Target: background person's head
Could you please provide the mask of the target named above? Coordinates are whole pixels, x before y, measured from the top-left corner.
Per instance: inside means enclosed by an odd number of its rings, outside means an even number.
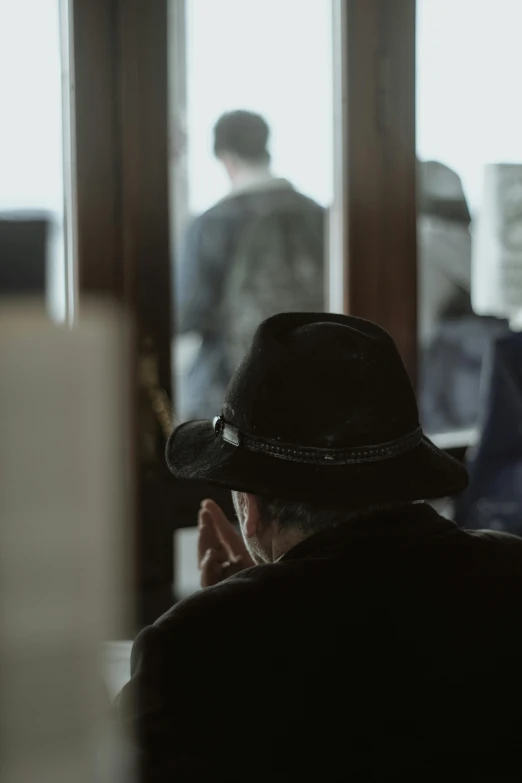
[[[214,126],[214,151],[216,156],[223,164],[233,185],[244,171],[255,169],[268,169],[270,162],[270,155],[268,151],[268,144],[270,131],[267,123],[260,115],[242,110],[237,110],[223,115]]]
[[[470,225],[471,217],[460,177],[455,171],[440,162],[431,160],[418,162],[418,208],[420,216],[427,216],[462,224],[466,227]]]

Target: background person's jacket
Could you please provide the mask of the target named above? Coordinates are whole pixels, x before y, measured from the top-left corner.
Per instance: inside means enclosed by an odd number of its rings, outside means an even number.
[[[196,335],[200,339],[196,354],[181,374],[177,410],[181,420],[213,417],[220,413],[225,390],[236,367],[231,366],[227,349],[228,325],[226,306],[228,293],[227,284],[246,230],[264,214],[292,214],[298,217],[293,224],[299,232],[312,229],[322,243],[324,232],[324,209],[312,200],[296,191],[287,180],[273,178],[265,180],[258,185],[232,193],[195,220],[190,227],[186,237],[176,285],[177,335]],[[286,300],[279,305],[274,301],[274,312],[290,309]],[[308,300],[300,304],[296,295],[295,308],[307,310]],[[273,312],[261,315],[261,320]]]
[[[468,528],[484,528],[522,535],[522,332],[508,332],[494,341],[485,363],[481,414],[477,421],[478,443],[468,451],[467,458],[470,480],[469,486],[462,494],[457,505],[456,521],[460,526]]]
[[[136,737],[146,783],[173,781],[334,781],[433,780],[490,781],[521,780],[522,540],[505,534],[464,532],[421,503],[360,519],[304,540],[274,564],[256,567],[181,602],[139,636],[134,646],[131,681],[120,695],[119,708],[125,722]]]

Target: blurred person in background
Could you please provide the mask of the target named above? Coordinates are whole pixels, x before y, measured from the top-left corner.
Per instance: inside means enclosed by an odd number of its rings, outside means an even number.
[[[458,317],[471,314],[471,237],[470,230],[471,218],[460,178],[452,169],[436,161],[419,161],[419,190],[418,223],[420,274],[420,300],[419,309],[421,346],[427,346],[433,341],[439,323],[449,317]]]
[[[290,313],[277,315],[260,325],[247,356],[235,374],[215,420],[187,422],[176,429],[168,442],[167,461],[177,479],[210,482],[232,490],[241,536],[213,501],[204,501],[199,514],[199,553],[203,590],[180,603],[140,634],[133,648],[132,677],[118,704],[138,743],[145,781],[361,781],[449,779],[494,781],[522,779],[521,754],[522,540],[502,533],[462,531],[424,501],[461,492],[467,484],[466,468],[438,449],[422,434],[412,387],[393,340],[378,326],[347,315]]]
[[[456,172],[436,160],[419,162],[418,190],[419,194],[418,216],[420,380],[420,406],[422,423],[429,433],[451,432],[474,427],[478,418],[480,403],[480,381],[484,354],[492,339],[504,333],[507,327],[504,322],[493,318],[484,318],[474,314],[471,303],[471,218],[460,178]]]
[[[181,419],[208,417],[220,406],[231,375],[244,354],[258,324],[271,315],[284,310],[319,311],[324,310],[324,210],[317,203],[296,191],[288,180],[274,176],[270,164],[268,124],[260,115],[246,111],[235,111],[221,116],[214,129],[214,153],[226,170],[231,186],[230,194],[195,220],[188,231],[178,273],[177,291],[178,335],[193,335],[199,338],[196,356],[180,380],[179,412]]]

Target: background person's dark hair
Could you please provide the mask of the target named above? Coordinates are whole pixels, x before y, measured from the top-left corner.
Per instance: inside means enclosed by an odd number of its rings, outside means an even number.
[[[214,130],[214,151],[217,157],[225,153],[231,153],[244,160],[254,163],[269,163],[270,157],[267,147],[270,131],[267,123],[260,115],[243,110],[239,110],[222,115],[216,124]]]
[[[418,179],[418,186],[417,190],[419,214],[463,224],[469,228],[471,221],[471,216],[460,178],[457,173],[447,166],[437,161],[418,161],[417,167]]]
[[[282,530],[293,528],[306,535],[317,533],[345,523],[356,518],[401,507],[410,504],[406,501],[380,501],[374,500],[339,503],[296,501],[286,499],[257,496],[258,504],[262,521],[266,524],[276,520]]]

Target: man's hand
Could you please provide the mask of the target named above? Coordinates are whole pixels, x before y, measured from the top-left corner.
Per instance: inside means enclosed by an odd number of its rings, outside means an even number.
[[[198,516],[199,539],[198,544],[198,558],[201,575],[201,587],[206,587],[217,584],[230,576],[254,565],[254,563],[245,546],[243,540],[234,527],[227,519],[221,508],[213,500],[206,500],[202,503]]]

